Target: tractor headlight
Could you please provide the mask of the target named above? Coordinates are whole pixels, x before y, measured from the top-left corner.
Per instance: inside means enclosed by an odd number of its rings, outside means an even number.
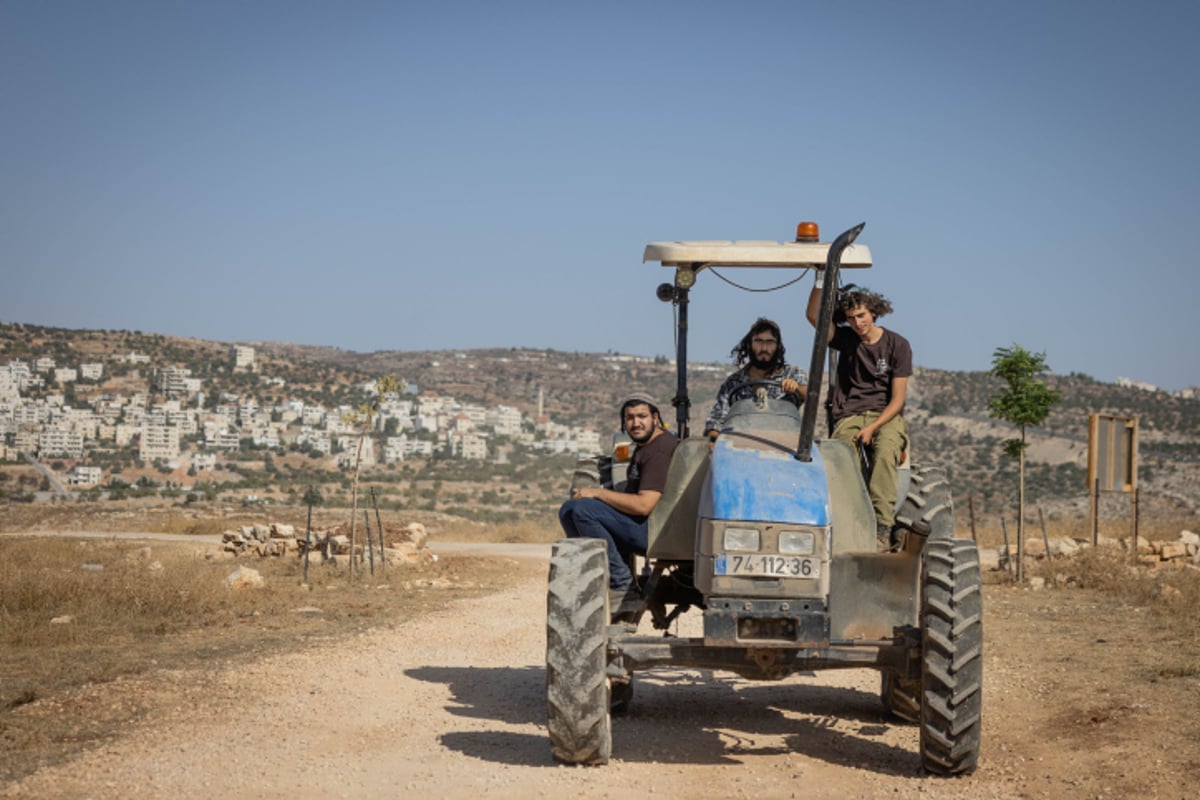
[[[785,554],[810,555],[814,553],[815,545],[815,536],[812,532],[792,531],[781,531],[778,538],[779,552]]]
[[[675,277],[675,286],[685,290],[689,289],[695,284],[696,276],[694,269],[689,267],[677,267]]]
[[[761,541],[760,531],[756,529],[738,528],[726,528],[723,535],[724,551],[733,551],[756,552],[760,549]]]

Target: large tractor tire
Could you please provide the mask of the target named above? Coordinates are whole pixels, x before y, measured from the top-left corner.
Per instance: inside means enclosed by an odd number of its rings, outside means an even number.
[[[918,724],[921,720],[921,680],[917,678],[908,679],[897,676],[894,672],[883,671],[880,697],[886,712],[907,723]]]
[[[954,521],[950,485],[943,469],[930,467],[922,468],[911,469],[907,492],[898,507],[895,518],[898,528],[907,529],[929,539],[948,540],[954,538]],[[882,675],[880,697],[886,712],[906,722],[917,724],[921,722],[921,699],[922,681],[918,678],[902,678],[886,670]]]
[[[623,715],[627,713],[632,702],[634,694],[633,678],[631,674],[627,680],[622,681],[610,680],[610,710],[612,715]]]
[[[982,591],[978,552],[975,543],[970,540],[931,538],[924,547],[921,594],[922,684],[920,747],[922,766],[929,773],[946,776],[969,774],[976,769],[980,749],[983,669]]]
[[[909,489],[896,515],[897,526],[911,530],[930,539],[952,539],[954,535],[954,521],[950,485],[942,468],[913,468],[911,476]]]
[[[553,757],[561,762],[573,764],[605,764],[611,753],[611,723],[609,686],[606,674],[606,630],[609,623],[608,592],[608,564],[605,542],[593,539],[564,539],[554,545],[550,563],[547,608],[547,689],[548,727]]]

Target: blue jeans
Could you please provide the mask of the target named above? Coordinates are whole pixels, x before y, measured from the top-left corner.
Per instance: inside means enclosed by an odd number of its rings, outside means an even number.
[[[571,538],[583,537],[606,541],[608,554],[610,587],[616,589],[629,589],[633,584],[633,577],[625,560],[628,555],[634,553],[644,554],[647,547],[648,526],[645,517],[632,517],[613,508],[602,501],[594,498],[567,500],[559,509],[559,520],[566,535]]]

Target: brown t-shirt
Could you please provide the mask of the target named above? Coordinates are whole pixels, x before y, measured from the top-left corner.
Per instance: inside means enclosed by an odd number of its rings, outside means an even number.
[[[647,443],[636,447],[626,476],[625,493],[637,494],[642,489],[650,491],[663,492],[666,486],[668,469],[672,454],[679,441],[671,432],[664,431]]]
[[[912,375],[912,356],[910,343],[902,336],[884,327],[882,337],[875,344],[866,344],[850,327],[838,326],[830,346],[839,353],[836,378],[831,399],[832,414],[834,421],[853,415],[869,411],[881,412],[891,399],[892,378],[906,378]]]

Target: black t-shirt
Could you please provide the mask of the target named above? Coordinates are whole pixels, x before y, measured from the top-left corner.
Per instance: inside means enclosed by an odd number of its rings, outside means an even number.
[[[668,469],[672,454],[679,441],[671,432],[664,431],[645,445],[638,445],[635,449],[626,477],[625,492],[635,494],[644,489],[650,491],[663,492],[666,486]]]
[[[837,372],[831,403],[834,420],[869,411],[882,412],[891,398],[891,386],[893,378],[906,378],[912,375],[912,356],[910,343],[902,336],[884,327],[882,337],[875,344],[866,344],[850,327],[838,326],[830,346],[839,353]]]

